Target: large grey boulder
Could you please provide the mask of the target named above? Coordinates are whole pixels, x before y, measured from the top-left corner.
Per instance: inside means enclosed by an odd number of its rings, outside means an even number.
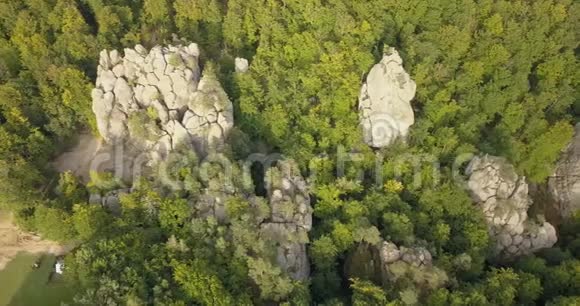
[[[308,187],[297,166],[294,162],[288,161],[282,161],[274,168],[270,169],[266,175],[266,184],[269,194],[268,198],[272,212],[272,221],[279,223],[292,223],[308,231],[312,228],[312,209],[310,205],[310,199]]]
[[[380,148],[388,146],[398,138],[406,138],[409,128],[414,122],[414,113],[410,103],[416,93],[416,84],[404,69],[402,60],[395,48],[390,48],[388,52],[379,63],[374,66],[369,73],[366,80],[361,89],[359,99],[359,115],[365,143],[374,148]]]
[[[560,158],[555,171],[548,181],[549,190],[554,202],[555,209],[562,218],[567,218],[571,216],[580,209],[580,123],[576,125],[576,130],[574,138]]]
[[[547,222],[532,220],[528,218],[528,209],[533,204],[528,194],[528,187],[525,178],[517,175],[514,167],[503,158],[487,155],[473,158],[465,172],[469,176],[467,187],[472,199],[481,207],[488,224],[489,233],[496,241],[496,254],[503,258],[510,258],[515,256],[529,254],[543,248],[549,248],[557,242],[557,236],[554,226]]]
[[[196,150],[200,156],[205,156],[211,151],[218,151],[223,147],[227,134],[233,126],[233,106],[211,69],[201,72],[199,66],[199,49],[195,43],[187,46],[181,45],[156,46],[148,52],[143,46],[138,45],[133,49],[125,49],[122,57],[117,50],[101,51],[97,73],[96,88],[92,91],[93,107],[99,132],[107,143],[114,143],[124,141],[140,147],[142,152],[149,152],[153,164],[157,162],[178,146],[185,146]]]

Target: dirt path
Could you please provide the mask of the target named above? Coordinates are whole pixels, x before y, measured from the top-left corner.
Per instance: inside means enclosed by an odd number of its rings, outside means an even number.
[[[79,142],[71,151],[64,153],[54,161],[54,167],[60,172],[70,171],[77,176],[81,178],[84,183],[87,183],[90,179],[90,166],[95,156],[102,146],[101,140],[89,133],[84,133],[79,136]]]
[[[65,246],[55,242],[42,239],[38,236],[28,233],[22,231],[15,226],[12,221],[12,215],[6,212],[0,211],[0,271],[20,252],[37,253],[48,253],[56,255],[62,255],[70,251],[74,246]]]
[[[40,237],[31,233],[22,231],[14,225],[12,216],[9,212],[0,211],[0,271],[20,252],[37,253],[48,253],[56,255],[62,255],[73,249],[74,245],[63,245],[53,241],[44,240]],[[61,172],[70,171],[82,179],[86,184],[90,179],[90,166],[97,153],[101,148],[101,141],[89,133],[84,133],[79,136],[78,144],[70,151],[63,154],[56,159],[53,164],[56,169]]]

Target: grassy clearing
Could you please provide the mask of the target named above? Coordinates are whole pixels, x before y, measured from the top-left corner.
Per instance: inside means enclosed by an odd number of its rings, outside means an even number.
[[[26,280],[31,271],[31,267],[35,260],[36,256],[28,254],[21,254],[15,258],[8,264],[4,270],[0,271],[0,283],[2,287],[0,291],[0,305],[8,305],[12,299],[12,298]]]
[[[59,305],[63,302],[71,301],[74,292],[73,288],[57,275],[49,282],[49,277],[54,267],[56,256],[35,254],[21,253],[8,264],[4,270],[0,271],[0,306],[9,305],[17,306],[40,305]],[[42,258],[40,268],[36,269],[31,268],[37,258]]]

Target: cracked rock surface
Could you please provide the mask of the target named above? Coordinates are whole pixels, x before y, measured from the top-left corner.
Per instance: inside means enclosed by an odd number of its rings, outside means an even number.
[[[209,150],[220,149],[228,132],[233,126],[233,106],[213,73],[205,70],[202,76],[199,65],[199,50],[197,45],[193,43],[187,46],[177,45],[157,46],[148,51],[139,44],[133,49],[125,49],[122,57],[117,50],[101,51],[97,73],[96,88],[92,90],[93,110],[97,119],[98,130],[105,141],[111,143],[120,139],[139,144],[143,151],[150,152],[153,160],[164,159],[169,152],[182,145],[196,149],[198,154],[205,155]]]
[[[551,195],[554,201],[555,208],[562,218],[567,218],[571,216],[580,209],[580,123],[576,125],[576,130],[574,138],[561,157],[558,163],[554,174],[548,180],[548,184]]]
[[[280,267],[287,272],[295,280],[306,280],[310,273],[310,266],[306,250],[306,244],[308,240],[308,233],[312,227],[312,210],[308,187],[296,164],[290,161],[279,161],[276,167],[269,169],[266,175],[266,181],[268,193],[268,199],[271,210],[271,217],[261,224],[262,235],[276,242],[277,246],[277,261]]]
[[[359,117],[365,143],[374,148],[380,148],[388,146],[399,137],[403,138],[407,136],[409,128],[414,122],[414,113],[410,103],[416,93],[416,84],[404,69],[402,60],[395,48],[390,48],[388,54],[384,55],[381,61],[372,68],[367,77],[366,81],[362,86],[359,97]]]
[[[555,228],[548,222],[536,222],[528,218],[527,212],[532,203],[528,193],[528,185],[524,177],[519,177],[516,173],[514,167],[503,158],[486,155],[482,157],[476,157],[471,161],[466,170],[469,179],[467,184],[471,197],[482,209],[488,224],[489,233],[496,241],[496,253],[501,257],[508,258],[532,253],[540,249],[553,246],[557,240]]]

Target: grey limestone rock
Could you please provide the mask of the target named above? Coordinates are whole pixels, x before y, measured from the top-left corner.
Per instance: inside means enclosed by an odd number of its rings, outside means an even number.
[[[481,207],[487,221],[490,234],[496,241],[496,254],[503,258],[510,258],[515,256],[529,254],[541,249],[553,246],[557,240],[555,228],[548,222],[537,222],[528,218],[528,209],[533,204],[528,194],[528,186],[524,177],[519,177],[516,173],[514,167],[503,158],[486,155],[481,157],[475,157],[467,167],[466,173],[469,177],[467,187],[472,199]]]
[[[391,48],[379,63],[374,66],[369,73],[361,89],[359,99],[359,117],[365,143],[372,147],[377,148],[387,147],[397,139],[406,137],[410,126],[414,123],[414,113],[410,103],[416,93],[416,84],[410,77],[403,67],[401,58],[395,49]]]
[[[111,143],[121,140],[141,144],[143,152],[151,152],[151,159],[155,162],[179,145],[189,146],[201,156],[208,154],[209,150],[219,150],[223,147],[227,134],[233,126],[233,106],[214,74],[206,71],[202,76],[198,63],[199,49],[196,44],[163,47],[157,46],[148,51],[141,45],[125,49],[123,58],[116,49],[111,51],[103,50],[100,54],[96,87],[92,92],[93,106],[99,132],[105,141]],[[130,131],[135,128],[160,131],[147,139],[133,139],[144,133]]]

